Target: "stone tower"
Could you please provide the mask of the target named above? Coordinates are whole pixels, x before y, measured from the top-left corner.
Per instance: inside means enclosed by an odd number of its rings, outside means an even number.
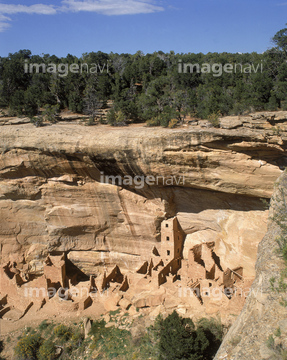
[[[163,261],[168,262],[174,259],[182,257],[183,243],[184,243],[185,235],[176,217],[162,221],[161,226],[161,257]]]

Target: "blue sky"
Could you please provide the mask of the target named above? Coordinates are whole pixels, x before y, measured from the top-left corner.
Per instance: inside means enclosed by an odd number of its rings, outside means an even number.
[[[60,57],[69,54],[80,56],[85,52],[98,51],[120,53],[134,53],[138,50],[148,53],[161,50],[165,52],[173,51],[177,53],[222,52],[250,52],[255,51],[260,53],[272,47],[271,38],[279,30],[285,27],[287,20],[287,3],[282,0],[103,0],[28,0],[21,1],[12,0],[0,0],[0,56],[6,56],[21,49],[30,49],[33,54],[54,54]]]

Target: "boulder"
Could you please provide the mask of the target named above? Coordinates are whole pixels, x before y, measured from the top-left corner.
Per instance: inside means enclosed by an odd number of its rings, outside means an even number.
[[[124,298],[119,301],[119,306],[124,309],[126,310],[130,307],[131,303],[130,301]]]
[[[88,319],[90,318],[85,318],[83,321],[84,330],[85,338],[87,338],[90,331],[92,327],[92,320]]]
[[[224,129],[235,129],[242,126],[243,124],[242,120],[237,116],[226,116],[228,117],[221,118],[220,121],[220,127]]]

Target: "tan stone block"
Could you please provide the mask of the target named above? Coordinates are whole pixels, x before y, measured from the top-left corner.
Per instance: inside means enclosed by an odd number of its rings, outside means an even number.
[[[140,298],[135,300],[134,299],[133,305],[137,308],[143,308],[147,306],[146,303],[146,299],[144,298]]]
[[[117,294],[112,296],[111,296],[106,299],[103,300],[103,302],[104,306],[107,311],[114,311],[118,309],[118,306],[120,299],[121,301],[122,295]]]
[[[131,304],[131,302],[125,298],[121,299],[119,302],[119,306],[124,309],[127,310]]]

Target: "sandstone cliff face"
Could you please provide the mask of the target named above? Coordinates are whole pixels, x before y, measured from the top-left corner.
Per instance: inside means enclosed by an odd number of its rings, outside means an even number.
[[[133,270],[148,258],[152,248],[160,244],[160,223],[165,218],[177,215],[183,229],[187,233],[186,244],[190,245],[195,241],[215,241],[216,252],[224,267],[244,266],[246,277],[254,275],[254,265],[258,244],[266,231],[267,212],[259,198],[268,198],[272,195],[274,181],[279,176],[286,161],[285,157],[287,137],[284,132],[278,137],[268,128],[253,126],[237,129],[223,129],[205,128],[198,126],[181,129],[168,129],[133,127],[118,129],[103,126],[91,127],[62,124],[37,128],[29,124],[1,126],[0,145],[0,232],[1,262],[20,261],[28,262],[31,272],[42,273],[43,261],[48,253],[67,252],[69,258],[88,274],[96,273],[115,263],[122,267]],[[117,186],[100,182],[103,175],[172,177],[180,182],[163,186],[160,179],[156,185],[145,185],[142,189],[131,186]]]
[[[286,197],[287,181],[287,175],[285,171],[279,179],[271,202],[271,207],[270,220],[268,226],[268,231],[259,245],[256,266],[256,276],[242,311],[227,334],[215,358],[216,360],[223,359],[235,360],[266,359],[285,359],[286,355],[287,343],[286,339],[287,331],[287,308],[280,303],[286,301],[286,293],[278,292],[272,289],[270,279],[275,278],[274,288],[278,288],[278,283],[281,273],[285,266],[283,261],[278,252],[278,247],[276,239],[281,232],[280,228],[276,223],[271,220],[271,216],[276,216],[282,205],[282,195],[281,191],[283,190]],[[274,345],[268,339],[271,335],[274,340]],[[286,206],[284,206],[285,211],[286,213]]]

